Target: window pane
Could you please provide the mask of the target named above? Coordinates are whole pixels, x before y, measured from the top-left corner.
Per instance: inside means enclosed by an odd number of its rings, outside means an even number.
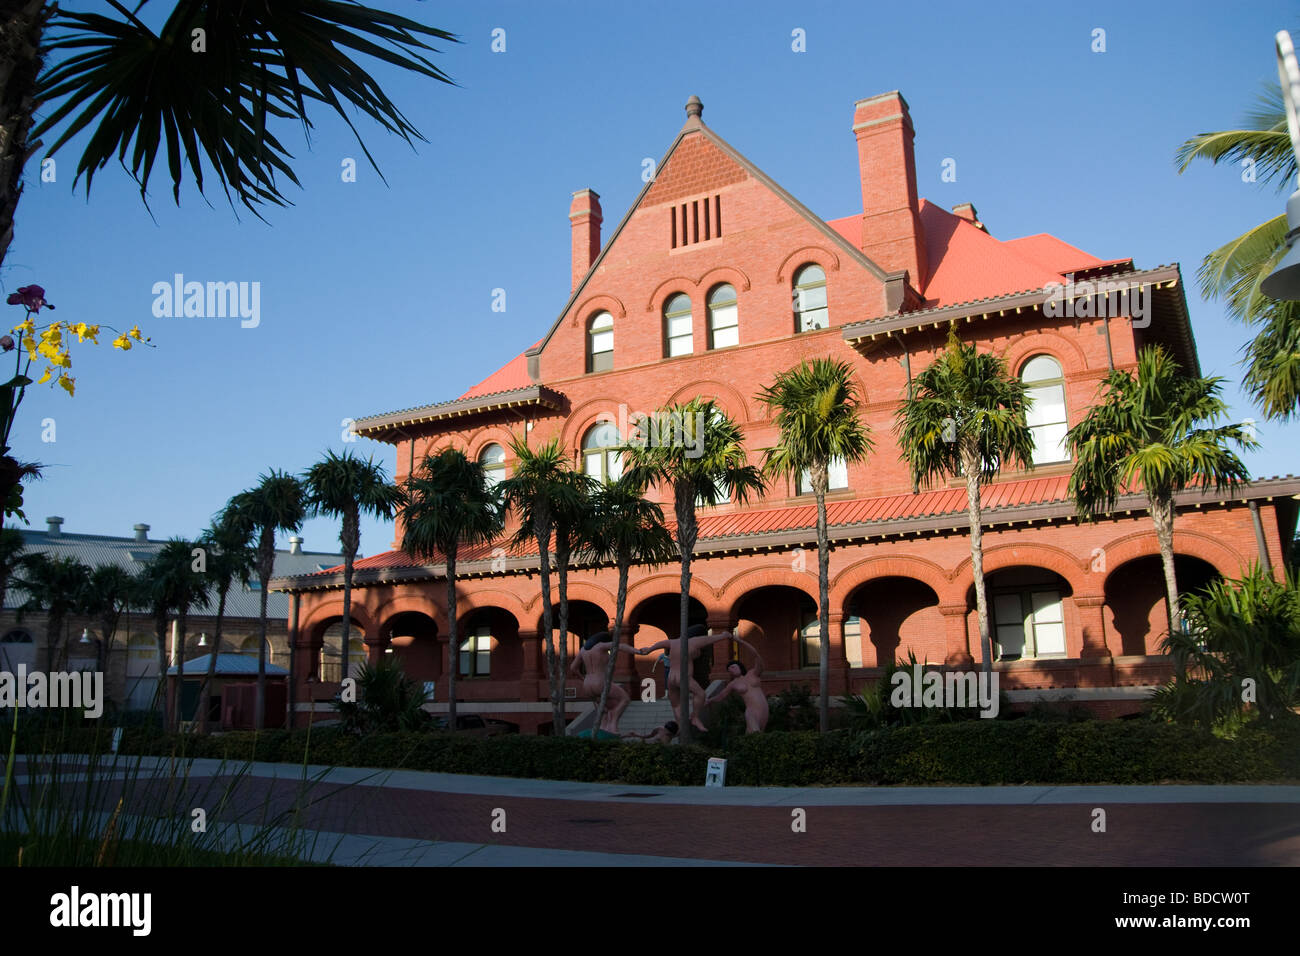
[[[1021,376],[1024,382],[1034,382],[1062,378],[1062,371],[1060,365],[1051,357],[1044,355],[1039,355],[1030,360],[1025,366]]]
[[[612,351],[613,347],[613,330],[593,333],[591,337],[591,347],[593,354],[598,353]]]
[[[611,315],[607,312],[600,312],[591,320],[590,329],[594,331],[602,329],[610,329],[613,325],[613,320]]]
[[[1043,591],[1031,593],[1031,605],[1033,609],[1033,618],[1035,625],[1063,622],[1062,607],[1059,592],[1055,591]]]
[[[796,494],[811,494],[812,490],[810,473],[807,469],[800,473],[796,488]]]
[[[1069,461],[1069,455],[1066,442],[1068,426],[1062,423],[1042,426],[1032,429],[1035,446],[1032,463],[1037,464],[1051,462]]]
[[[1036,656],[1040,657],[1049,656],[1065,656],[1066,652],[1064,626],[1060,622],[1051,624],[1035,625]]]
[[[691,354],[693,350],[693,344],[692,337],[688,332],[685,336],[673,337],[669,339],[669,344],[668,357],[673,357],[681,355]]]
[[[583,444],[583,449],[598,449],[614,447],[623,443],[617,428],[612,422],[604,421],[593,426],[584,437]]]
[[[724,284],[717,287],[710,293],[709,300],[710,305],[724,305],[728,303],[734,304],[736,300],[736,294],[734,288],[728,284]]]
[[[1005,625],[1014,625],[1018,627],[1022,626],[1022,606],[1019,594],[1000,594],[994,596],[994,614],[996,623],[1000,626]]]
[[[607,453],[608,469],[608,474],[607,479],[611,482],[617,481],[622,475],[623,469],[621,457],[621,453],[617,452]]]
[[[584,457],[584,472],[589,476],[598,479],[602,478],[602,463],[603,455],[599,452],[587,453]]]
[[[829,481],[829,490],[848,488],[847,464],[843,458],[834,458],[829,463],[828,471]]]
[[[1025,640],[1023,627],[1018,626],[998,626],[996,630],[996,637],[1000,650],[999,660],[1014,660],[1023,657]]]
[[[738,326],[733,325],[730,327],[718,329],[714,329],[712,337],[712,347],[716,349],[734,346],[739,344]]]
[[[826,308],[801,312],[800,319],[800,327],[801,331],[808,331],[818,329],[823,329],[828,327],[828,313]]]
[[[738,325],[738,307],[734,304],[724,306],[714,307],[711,311],[712,326],[715,330]]]
[[[685,335],[689,340],[692,330],[692,323],[691,316],[687,314],[688,315],[669,318],[668,323],[668,331],[670,337],[677,337]]]
[[[1065,396],[1063,387],[1059,385],[1049,385],[1027,389],[1026,396],[1030,401],[1026,411],[1026,423],[1032,427],[1052,423],[1066,422]]]

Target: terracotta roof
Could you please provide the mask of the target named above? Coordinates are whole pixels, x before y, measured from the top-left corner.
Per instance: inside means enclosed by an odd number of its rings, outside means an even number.
[[[827,502],[828,527],[834,527],[951,514],[965,515],[967,508],[966,493],[964,487],[939,489],[916,494],[906,493],[887,496]],[[698,514],[698,539],[700,543],[732,537],[772,533],[815,527],[816,504],[810,504],[784,508],[714,513],[702,508]],[[997,483],[985,488],[981,499],[984,510],[1028,504],[1065,501],[1069,475]],[[517,548],[506,541],[464,548],[458,554],[458,562],[491,559],[499,546],[508,558],[536,556],[536,547]],[[424,566],[403,551],[395,550],[371,556],[355,563],[354,570],[414,567]],[[343,570],[340,566],[318,573],[328,575]]]
[[[527,354],[525,352],[518,355],[489,376],[472,387],[458,398],[463,399],[522,388],[533,384],[528,374],[527,365]]]

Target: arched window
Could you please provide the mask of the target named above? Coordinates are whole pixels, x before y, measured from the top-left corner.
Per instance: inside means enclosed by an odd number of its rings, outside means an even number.
[[[621,452],[617,449],[624,443],[615,425],[608,421],[596,423],[584,436],[582,444],[584,467],[584,473],[596,480],[610,482],[617,480],[622,474]]]
[[[613,369],[613,319],[609,312],[602,311],[593,316],[588,322],[587,372],[599,372]]]
[[[802,267],[795,273],[793,298],[795,318],[795,328],[797,332],[827,328],[829,324],[825,273],[821,267],[815,264],[809,264]]]
[[[693,328],[690,299],[687,295],[679,293],[672,296],[665,302],[664,311],[665,358],[688,354],[693,351]]]
[[[715,349],[729,347],[739,344],[738,326],[738,308],[735,290],[730,284],[723,284],[714,288],[708,298],[709,330],[709,349]]]
[[[1052,357],[1040,354],[1030,359],[1023,368],[1020,376],[1027,387],[1027,398],[1031,400],[1026,416],[1034,441],[1033,461],[1035,465],[1070,460],[1065,440],[1068,429],[1063,373],[1060,364]]]
[[[493,443],[484,448],[479,457],[489,487],[494,487],[506,477],[505,458],[505,451],[499,444]]]
[[[258,638],[255,636],[249,636],[241,643],[237,653],[241,655],[252,657],[254,659],[258,657]],[[268,637],[266,644],[266,663],[273,663],[273,647]],[[337,650],[333,655],[337,659]]]

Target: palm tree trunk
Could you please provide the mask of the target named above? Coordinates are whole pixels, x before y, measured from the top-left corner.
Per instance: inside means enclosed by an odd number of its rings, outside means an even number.
[[[267,584],[273,572],[274,552],[274,530],[268,527],[263,530],[262,539],[259,545],[258,568],[260,583],[259,635],[258,658],[258,671],[255,700],[255,729],[261,731],[265,726],[266,649],[268,624],[267,615]]]
[[[981,495],[978,462],[973,451],[963,454],[963,465],[966,475],[971,544],[972,567],[976,597],[977,612],[982,659],[981,668],[984,673],[992,673],[992,648],[982,554]]]
[[[210,655],[206,674],[200,692],[203,710],[201,725],[204,733],[210,733],[212,728],[210,719],[211,707],[212,683],[215,673],[218,656],[220,651],[226,598],[230,582],[217,582],[221,591],[218,602],[213,645]]]
[[[550,529],[544,519],[540,518],[534,523],[539,549],[539,563],[542,597],[544,642],[553,715],[553,727],[560,727],[564,721],[564,708],[562,684],[557,669],[557,659],[554,642],[553,623],[553,610],[550,591]]]
[[[556,557],[559,603],[559,623],[560,641],[557,670],[562,688],[567,684],[569,618],[568,607],[567,585],[569,552],[567,542],[562,543],[567,534],[567,528],[563,531],[557,528],[557,544]],[[567,708],[562,702],[554,735],[563,736],[567,724]]]
[[[155,615],[155,634],[159,652],[159,663],[154,702],[154,709],[163,706],[163,717],[160,722],[162,731],[166,732],[166,672],[168,667],[167,663],[166,644],[167,614]]]
[[[25,161],[34,144],[28,144],[27,139],[34,118],[36,81],[42,65],[41,38],[49,11],[43,0],[8,0],[0,13],[0,148],[0,264],[3,262],[13,236],[16,210],[22,192]]]
[[[448,686],[448,727],[450,732],[457,731],[457,706],[456,687],[459,665],[459,646],[457,628],[457,598],[455,584],[456,548],[454,544],[445,554],[446,564],[449,647]]]
[[[178,621],[177,660],[178,672],[176,685],[177,689],[176,706],[176,729],[179,734],[181,730],[183,719],[183,702],[185,645],[187,622],[187,607],[182,607],[179,612]]]
[[[618,561],[618,581],[616,597],[616,605],[611,637],[612,644],[607,663],[601,694],[595,714],[596,723],[591,738],[595,739],[606,707],[609,691],[611,687],[620,645],[622,621],[625,609],[628,579],[630,567],[630,556],[626,558],[620,554]]]
[[[47,650],[46,654],[47,662],[46,673],[51,673],[56,669],[55,664],[57,657],[57,651],[60,644],[60,632],[62,628],[62,613],[52,607],[47,615]]]
[[[690,568],[696,536],[695,505],[696,490],[691,482],[683,482],[675,490],[675,506],[678,522],[677,534],[681,563],[679,619],[679,647],[676,655],[679,681],[679,696],[681,715],[679,730],[683,744],[689,744],[692,740],[690,680],[690,660],[688,632],[691,572]]]
[[[350,640],[350,613],[352,584],[355,556],[359,547],[359,516],[349,511],[344,514],[341,540],[344,551],[344,583],[342,637],[342,656],[340,684],[348,679],[349,672]]]
[[[1166,588],[1169,633],[1174,633],[1181,623],[1179,594],[1176,579],[1173,540],[1174,509],[1172,500],[1159,498],[1148,495],[1149,507],[1155,526],[1161,556]]]
[[[825,495],[828,485],[828,470],[825,462],[819,462],[811,474],[817,507],[817,528],[819,595],[818,605],[819,621],[819,683],[820,687],[819,724],[821,732],[826,733],[829,729],[829,549]]]

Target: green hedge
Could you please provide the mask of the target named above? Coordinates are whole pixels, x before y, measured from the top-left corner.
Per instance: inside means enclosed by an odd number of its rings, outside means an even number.
[[[1050,722],[1025,719],[1014,721],[974,721],[861,731],[770,733],[736,738],[726,750],[513,735],[480,738],[433,733],[345,734],[337,730],[240,732],[207,737],[164,735],[146,728],[125,729],[120,749],[123,753],[160,755],[179,751],[190,757],[408,769],[467,774],[646,785],[700,785],[709,756],[728,757],[728,785],[798,786],[833,785],[1157,784],[1168,782],[1214,783],[1300,780],[1300,720],[1251,727],[1229,740],[1198,730],[1143,721]],[[104,729],[45,727],[22,734],[21,749],[27,752],[80,752],[108,750],[109,733]]]

